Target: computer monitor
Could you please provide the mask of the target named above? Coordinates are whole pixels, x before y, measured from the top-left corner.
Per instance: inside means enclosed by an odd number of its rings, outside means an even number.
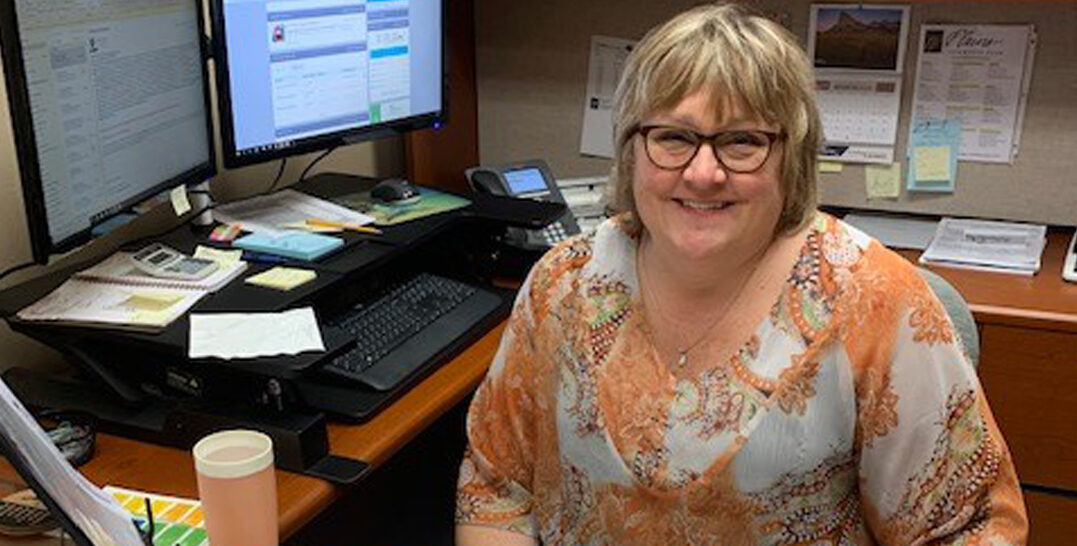
[[[439,125],[446,118],[447,80],[444,0],[211,0],[217,84],[224,165],[236,167]]]
[[[216,174],[201,12],[198,0],[0,0],[0,42],[17,154],[34,259],[44,264],[50,254],[73,248],[89,239],[92,227],[168,187],[204,181]]]

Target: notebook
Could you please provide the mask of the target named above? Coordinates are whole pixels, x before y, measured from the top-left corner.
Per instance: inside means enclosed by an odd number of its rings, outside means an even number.
[[[284,235],[274,237],[260,233],[253,233],[240,238],[233,241],[233,246],[245,250],[278,255],[300,260],[311,261],[343,246],[343,240],[336,237],[306,232],[291,232]]]
[[[162,330],[187,311],[210,291],[202,289],[187,289],[106,282],[72,277],[43,298],[18,312],[17,318],[27,321],[42,321],[96,327],[107,327],[140,331],[155,332]]]
[[[215,292],[240,275],[247,267],[247,262],[235,261],[227,264],[221,263],[215,272],[202,279],[194,280],[169,279],[151,276],[137,269],[130,261],[131,252],[117,252],[105,260],[87,269],[75,273],[72,277],[91,281],[152,287],[169,288]]]

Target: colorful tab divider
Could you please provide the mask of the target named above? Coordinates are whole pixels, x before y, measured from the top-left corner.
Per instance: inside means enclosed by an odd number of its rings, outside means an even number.
[[[146,528],[145,498],[149,499],[153,510],[155,530],[153,544],[160,546],[208,546],[209,544],[204,525],[204,519],[200,503],[196,500],[177,498],[110,486],[106,486],[103,491],[110,495],[136,519],[141,530]]]

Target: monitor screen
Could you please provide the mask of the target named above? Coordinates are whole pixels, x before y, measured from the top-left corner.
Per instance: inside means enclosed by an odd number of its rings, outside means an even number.
[[[438,124],[445,116],[444,0],[212,0],[217,80],[225,164],[231,168]]]
[[[3,46],[4,69],[35,260],[46,261],[48,254],[74,246],[88,238],[93,225],[164,189],[181,183],[202,182],[214,174],[211,126],[198,4],[195,0],[17,0],[0,2],[0,40]]]

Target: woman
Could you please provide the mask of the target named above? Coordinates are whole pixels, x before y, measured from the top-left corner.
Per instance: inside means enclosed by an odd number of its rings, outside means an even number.
[[[623,212],[588,238],[578,237],[554,248],[536,265],[521,290],[498,354],[470,409],[469,442],[458,485],[458,540],[460,544],[799,544],[1024,543],[1028,527],[1011,458],[944,310],[909,263],[856,230],[815,210],[815,154],[821,137],[810,64],[792,37],[779,26],[734,6],[702,6],[680,15],[646,35],[627,63],[617,94],[614,206]]]

